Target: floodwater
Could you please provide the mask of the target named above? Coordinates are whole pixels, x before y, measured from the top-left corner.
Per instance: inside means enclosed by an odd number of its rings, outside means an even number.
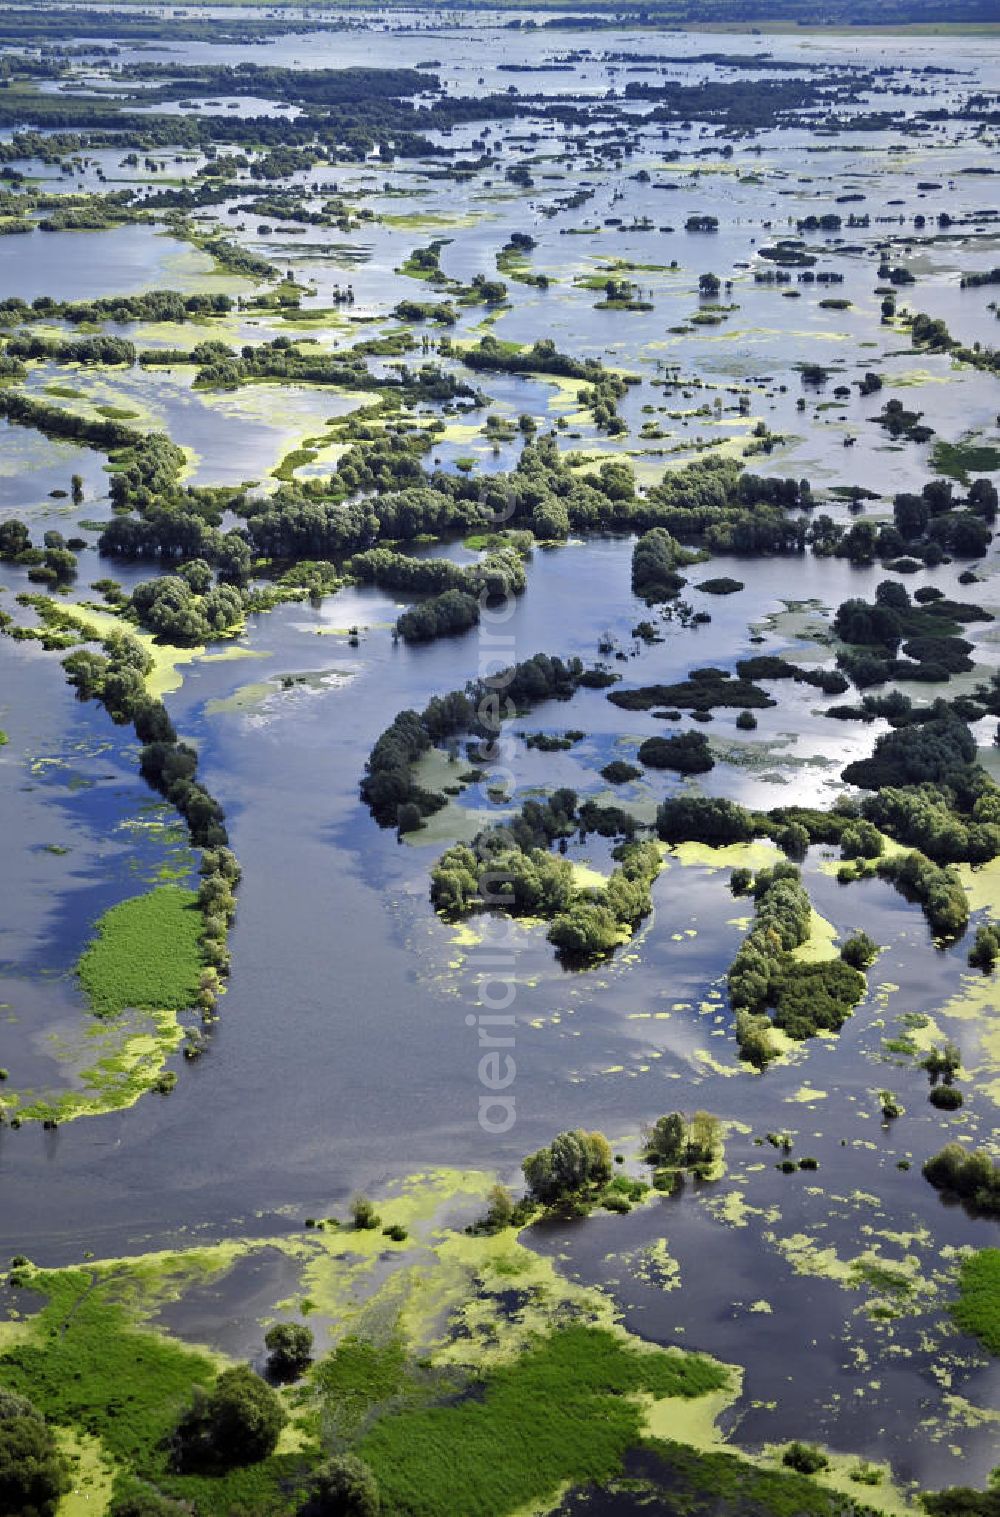
[[[631,539],[607,537],[533,552],[523,595],[496,646],[476,634],[409,649],[391,637],[400,603],[378,590],[353,590],[252,618],[233,658],[190,662],[166,702],[182,735],[198,743],[201,779],[221,802],[243,871],[230,986],[206,1057],[183,1067],[174,1093],[52,1131],[0,1129],[1,1247],[50,1264],[265,1228],[279,1208],[321,1214],[352,1192],[431,1165],[493,1168],[513,1178],[524,1155],[565,1127],[599,1128],[624,1146],[664,1110],[705,1108],[729,1123],[726,1176],[632,1213],[533,1233],[576,1277],[612,1288],[631,1328],[747,1367],[730,1429],[749,1444],[803,1436],[892,1463],[901,1477],[934,1484],[985,1479],[993,1430],[942,1418],[940,1371],[974,1408],[996,1404],[996,1372],[944,1323],[944,1250],[995,1241],[995,1226],[944,1204],[920,1176],[920,1161],[953,1134],[988,1143],[997,1129],[996,1005],[974,1018],[941,1010],[962,990],[967,945],[936,949],[920,912],[883,882],[838,886],[824,849],[812,849],[803,870],[815,907],[844,936],[862,926],[884,947],[861,1005],[838,1038],[813,1040],[761,1078],[738,1066],[723,985],[747,908],[729,895],[726,873],[671,859],[654,887],[655,914],[610,964],[581,974],[562,970],[539,928],[515,928],[516,1124],[502,1135],[480,1128],[476,1037],[464,1019],[477,998],[478,951],[430,910],[427,872],[446,840],[436,829],[406,845],[373,825],[357,794],[367,752],[397,711],[464,684],[485,666],[545,652],[593,658],[607,633],[626,684],[665,682],[760,651],[829,657],[804,635],[849,595],[871,597],[884,571],[813,558],[713,562],[693,570],[687,597],[708,625],[665,624],[661,643],[635,646],[631,629],[649,613],[630,591]],[[340,346],[391,326],[395,302],[434,294],[397,271],[411,249],[443,237],[442,269],[456,279],[496,275],[495,254],[516,229],[538,238],[530,265],[554,280],[547,292],[511,283],[512,306],[490,329],[503,340],[552,336],[558,347],[644,376],[622,405],[632,436],[609,444],[559,388],[538,379],[478,376],[497,414],[568,420],[568,446],[631,457],[646,483],[722,433],[736,452],[758,420],[784,439],[751,468],[878,491],[873,516],[930,475],[930,445],[891,444],[872,418],[897,393],[948,441],[996,439],[994,381],[911,350],[906,332],[879,324],[875,249],[890,211],[967,214],[990,201],[980,169],[991,151],[968,126],[906,142],[879,130],[822,139],[775,129],[709,158],[698,126],[641,132],[623,170],[574,158],[573,132],[546,125],[531,150],[552,155],[526,193],[504,182],[428,180],[410,166],[344,165],[303,176],[389,217],[352,233],[258,234],[252,213],[240,240],[315,284],[315,308],[349,275],[365,325],[316,336]],[[186,858],[171,819],[139,781],[133,735],[71,697],[55,654],[0,640],[0,789],[5,889],[0,944],[0,1059],[19,1089],[59,1091],[84,1009],[71,971],[101,912]],[[192,372],[102,374],[102,396],[189,447],[198,484],[264,479],[288,451],[357,401],[316,390],[258,388],[216,398],[190,390]],[[724,709],[704,731],[727,750],[700,788],[757,806],[833,803],[844,764],[867,753],[883,725],[829,721],[820,692],[785,681],[749,736]],[[460,89],[518,88],[598,97],[625,76],[603,53],[762,52],[762,39],[603,32],[503,36],[506,62],[569,56],[568,70],[520,76],[485,61],[484,20],[476,28],[380,34],[383,65],[442,59],[436,72]],[[110,231],[0,238],[3,293],[80,299],[153,287],[215,288],[208,258],[180,242],[135,225]],[[0,514],[68,534],[109,514],[99,456],[7,426],[0,428]],[[597,690],[536,709],[515,729],[587,732],[569,752],[541,755],[516,740],[510,762],[517,797],[560,784],[603,796],[600,768],[664,726],[648,713],[622,713]],[[995,324],[988,288],[960,291],[957,271],[998,261],[990,239],[892,254],[919,274],[900,298],[972,341]],[[856,251],[804,234],[843,285],[755,286],[748,264],[760,245],[853,191],[873,225],[841,235]],[[918,1059],[886,1047],[931,1015],[977,1077],[958,1118],[930,1108]],[[995,44],[961,39],[894,43],[897,65],[946,64],[959,72],[923,82],[926,106],[997,79]],[[480,414],[450,424],[432,454],[446,465],[473,456],[482,472],[511,465],[519,444],[487,445]],[[630,262],[654,313],[597,312],[599,293],[572,283],[617,258]],[[320,33],[276,40],[269,64],[365,61],[370,37]],[[876,67],[882,45],[859,38],[766,38],[774,56]],[[836,1271],[874,1248],[886,1267],[906,1259],[911,1288],[884,1301],[869,1278]],[[734,279],[719,326],[692,325],[700,270]],[[782,1175],[766,1133],[788,1130],[819,1171]],[[127,587],[149,571],[101,562],[92,546],[80,552],[79,587],[110,572]],[[648,1270],[650,1244],[664,1238],[682,1285],[667,1291]],[[684,782],[653,770],[627,795],[650,807]],[[179,43],[176,62],[239,62],[241,49]],[[997,634],[981,623],[970,630],[981,674],[996,665]],[[907,579],[963,597],[958,564]],[[91,376],[42,366],[31,386],[92,385]],[[706,576],[733,575],[747,588],[724,599],[692,588]],[[871,368],[884,377],[881,395],[833,397]],[[971,596],[998,611],[993,551]],[[890,1086],[907,1111],[893,1127],[881,1124],[877,1092]],[[585,180],[595,193],[580,210],[541,211]],[[804,389],[796,366],[813,361],[834,371],[821,391]],[[606,868],[607,846],[591,839],[569,855]],[[2,566],[3,607],[27,587],[19,571]],[[687,215],[717,214],[717,235],[685,233]],[[476,336],[483,308],[463,309],[455,337]],[[84,474],[83,508],[51,494]],[[658,191],[632,177],[640,168],[678,188]],[[228,341],[244,334],[245,312],[218,330]],[[751,389],[751,417],[737,415],[734,390]],[[606,226],[649,214],[649,233]],[[638,429],[651,419],[666,435],[644,444]],[[853,302],[845,312],[819,306],[830,293]],[[198,1330],[212,1318],[212,1301],[197,1302]],[[224,205],[205,224],[235,227]],[[533,131],[529,111],[505,135]],[[267,314],[258,336],[286,330]]]

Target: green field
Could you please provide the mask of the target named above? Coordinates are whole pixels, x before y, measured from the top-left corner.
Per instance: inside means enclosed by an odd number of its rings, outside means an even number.
[[[644,1392],[655,1397],[698,1397],[725,1384],[725,1372],[716,1364],[698,1357],[635,1352],[608,1330],[574,1324],[552,1334],[512,1363],[495,1370],[485,1381],[482,1397],[436,1407],[419,1409],[380,1420],[357,1449],[376,1474],[386,1509],[413,1517],[452,1517],[460,1491],[466,1517],[494,1517],[550,1495],[564,1482],[602,1481],[620,1473],[623,1456],[641,1437],[642,1411],[632,1396]]]
[[[953,1307],[954,1318],[963,1331],[976,1337],[991,1354],[1000,1355],[1000,1248],[987,1248],[977,1252],[963,1262],[959,1280],[959,1297]]]
[[[77,972],[92,1009],[100,1017],[114,1016],[128,1008],[182,1010],[196,1001],[202,964],[199,943],[202,921],[194,892],[172,885],[164,885],[112,907],[97,922],[97,934],[80,959]]]
[[[301,1470],[304,1461],[296,1454],[277,1454],[261,1462],[208,1477],[175,1474],[171,1471],[169,1438],[198,1386],[210,1386],[218,1368],[210,1357],[159,1334],[135,1329],[117,1295],[124,1285],[112,1271],[33,1273],[23,1282],[48,1297],[37,1321],[43,1331],[0,1357],[0,1384],[21,1391],[57,1426],[80,1428],[100,1439],[101,1451],[116,1472],[121,1488],[137,1476],[181,1499],[193,1501],[203,1517],[227,1517],[233,1512],[284,1514],[295,1511],[295,1499],[282,1487]]]

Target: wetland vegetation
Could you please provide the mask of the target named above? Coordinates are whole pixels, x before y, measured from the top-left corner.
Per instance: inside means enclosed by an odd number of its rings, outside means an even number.
[[[52,1],[0,13],[0,804],[6,846],[0,1024],[0,1510],[14,1517],[293,1517],[631,1513],[666,1505],[696,1517],[995,1517],[1000,913],[997,246],[998,31],[985,0],[656,0],[655,4],[357,10],[317,3],[94,9]]]

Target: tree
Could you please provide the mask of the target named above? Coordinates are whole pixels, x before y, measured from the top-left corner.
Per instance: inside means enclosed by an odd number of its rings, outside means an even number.
[[[953,1487],[937,1492],[923,1494],[920,1499],[931,1517],[1000,1517],[1000,1487],[994,1470],[991,1475],[988,1490],[980,1491],[967,1487]]]
[[[354,1455],[345,1454],[328,1461],[314,1473],[311,1488],[311,1499],[303,1510],[311,1517],[378,1517],[381,1507],[378,1487],[373,1473],[366,1463]]]
[[[485,1220],[486,1229],[491,1232],[500,1232],[510,1225],[514,1215],[515,1207],[513,1199],[508,1189],[499,1182],[491,1186]]]
[[[559,951],[571,959],[583,960],[604,957],[611,954],[621,939],[622,929],[617,919],[608,906],[599,903],[580,900],[571,903],[567,909],[556,917],[548,931],[547,938]]]
[[[522,1169],[532,1194],[544,1204],[551,1204],[568,1195],[607,1184],[612,1175],[612,1156],[610,1146],[602,1133],[577,1130],[561,1132],[550,1145],[523,1160]]]
[[[841,957],[846,963],[859,970],[866,970],[875,960],[879,951],[878,945],[867,933],[860,931],[850,937],[843,945],[841,949]]]
[[[194,1404],[181,1420],[177,1430],[178,1463],[184,1468],[239,1465],[258,1462],[273,1453],[286,1418],[281,1402],[274,1391],[247,1366],[240,1365],[221,1373],[211,1390],[196,1389]]]
[[[645,1134],[644,1158],[649,1162],[665,1166],[682,1164],[687,1141],[687,1125],[684,1117],[676,1112],[659,1118],[653,1127]]]
[[[51,1431],[41,1414],[30,1402],[15,1393],[3,1391],[0,1395],[0,1511],[18,1517],[54,1517],[59,1500],[71,1487],[66,1465],[58,1451]]]
[[[688,1128],[685,1161],[689,1166],[696,1166],[710,1164],[719,1152],[721,1147],[721,1125],[718,1119],[703,1110],[695,1111]]]
[[[310,1362],[313,1339],[312,1331],[302,1323],[282,1322],[271,1326],[265,1335],[265,1345],[269,1352],[268,1371],[277,1380],[291,1380],[300,1376]]]

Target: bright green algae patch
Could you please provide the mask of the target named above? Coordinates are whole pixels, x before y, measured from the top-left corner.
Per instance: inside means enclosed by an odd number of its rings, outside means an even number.
[[[145,894],[127,899],[108,910],[97,922],[97,935],[79,961],[78,974],[92,1009],[99,1017],[111,1017],[130,1009],[181,1011],[195,1003],[202,964],[199,937],[203,926],[195,892],[173,885],[162,885]]]
[[[959,1296],[952,1309],[954,1319],[962,1331],[976,1337],[991,1354],[1000,1356],[1000,1248],[987,1248],[979,1251],[964,1260],[961,1266],[959,1278]]]

